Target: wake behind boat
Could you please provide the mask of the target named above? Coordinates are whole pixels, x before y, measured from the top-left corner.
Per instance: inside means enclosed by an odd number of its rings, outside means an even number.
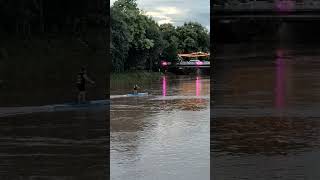
[[[108,100],[94,100],[92,101],[88,101],[84,103],[78,103],[74,102],[62,104],[47,105],[39,106],[34,106],[14,107],[0,107],[0,117],[12,116],[17,115],[29,114],[33,113],[50,112],[72,111],[85,110],[100,110],[110,105],[110,101]]]

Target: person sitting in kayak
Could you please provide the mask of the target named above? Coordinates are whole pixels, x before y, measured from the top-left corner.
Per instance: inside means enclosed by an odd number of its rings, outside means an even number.
[[[79,91],[78,96],[78,103],[81,103],[86,101],[86,81],[90,82],[91,84],[95,84],[95,82],[88,77],[86,70],[86,68],[82,67],[79,73],[78,72],[77,82],[77,86]]]
[[[133,88],[133,92],[134,94],[138,94],[138,89],[140,88],[136,83]]]

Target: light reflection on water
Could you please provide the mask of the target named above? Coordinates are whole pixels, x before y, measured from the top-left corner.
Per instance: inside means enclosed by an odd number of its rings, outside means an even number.
[[[189,180],[200,179],[209,179],[209,136],[209,115],[210,111],[209,102],[209,86],[210,82],[208,77],[170,76],[162,76],[159,81],[151,84],[145,84],[146,90],[150,92],[151,96],[135,98],[124,97],[112,99],[111,114],[111,179],[123,179],[134,180],[139,179],[143,180],[158,179],[174,180],[179,179]],[[127,89],[129,91],[132,87],[116,87],[111,93],[119,92],[117,88]]]
[[[216,76],[213,93],[214,105],[211,118],[211,151],[213,174],[213,179],[258,179],[319,179],[320,173],[315,170],[319,167],[320,143],[320,123],[319,119],[320,115],[318,110],[320,97],[319,71],[320,67],[319,53],[308,53],[303,51],[311,49],[308,47],[298,46],[300,47],[275,48],[275,51],[262,51],[257,53],[269,54],[269,56],[235,60],[225,59],[216,63]]]
[[[196,79],[196,96],[200,96],[201,90],[201,82],[200,77],[197,76]]]
[[[166,89],[167,86],[166,77],[166,76],[163,76],[162,79],[162,96],[166,96],[167,87]]]

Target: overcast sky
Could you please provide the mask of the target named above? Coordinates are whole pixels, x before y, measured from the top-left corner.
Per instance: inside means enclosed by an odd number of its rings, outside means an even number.
[[[204,26],[210,31],[210,0],[137,0],[138,5],[140,9],[145,10],[146,14],[151,16],[160,24],[167,23],[171,23],[177,26],[181,25],[185,22],[194,21],[198,22]],[[112,5],[116,0],[110,0]]]

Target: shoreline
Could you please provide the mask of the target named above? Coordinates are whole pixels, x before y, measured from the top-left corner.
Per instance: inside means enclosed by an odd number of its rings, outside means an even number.
[[[139,83],[137,84],[146,83],[152,81],[157,80],[164,74],[160,72],[152,72],[146,71],[140,70],[142,71],[130,71],[119,73],[111,73],[110,76],[110,87],[112,88],[113,85],[126,84],[128,84],[128,82],[131,82],[133,87],[133,85]]]

